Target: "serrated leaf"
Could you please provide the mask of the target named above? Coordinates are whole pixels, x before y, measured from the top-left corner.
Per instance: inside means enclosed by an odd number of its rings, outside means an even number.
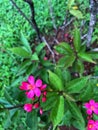
[[[69,82],[66,86],[67,87],[66,90],[68,93],[80,93],[80,92],[85,86],[88,80],[89,76],[85,77],[83,77],[75,79]]]
[[[57,46],[62,48],[63,49],[64,49],[66,54],[70,54],[70,56],[73,52],[73,51],[70,45],[68,44],[70,43],[62,42],[58,45]]]
[[[56,126],[60,123],[63,118],[64,114],[64,100],[63,96],[60,96],[59,99],[58,99],[56,104],[52,110],[50,116],[50,120],[52,121],[53,125],[53,130],[55,130]]]
[[[8,50],[12,51],[14,54],[15,54],[24,58],[30,58],[31,54],[28,52],[22,47],[15,47]]]
[[[92,60],[92,58],[89,54],[80,52],[79,54],[78,52],[78,56],[84,60],[85,61],[90,62],[95,64],[96,62]]]
[[[91,84],[88,82],[88,84],[83,92],[80,94],[79,99],[82,101],[87,101],[93,98],[94,94],[93,92],[93,88]]]
[[[57,94],[50,92],[52,93],[48,93],[47,95],[47,99],[45,103],[41,102],[41,105],[45,111],[49,110],[54,107],[58,99],[59,98]]]
[[[75,102],[72,102],[68,100],[67,101],[69,109],[72,114],[73,117],[78,121],[80,121],[78,122],[82,124],[81,125],[85,127],[85,122],[81,112],[79,108]]]
[[[90,54],[88,55],[93,59],[98,59],[98,51],[93,50],[89,52],[86,54]]]
[[[49,60],[40,60],[41,64],[46,67],[53,66],[53,62],[52,64]]]
[[[56,46],[54,47],[56,51],[60,54],[68,54],[68,53],[65,49],[58,45],[59,46]]]
[[[0,104],[3,105],[8,105],[9,103],[9,102],[2,98],[0,98]]]
[[[77,52],[80,50],[81,40],[80,31],[76,28],[74,32],[74,46]]]
[[[21,33],[21,40],[26,49],[29,53],[32,53],[32,51],[29,43],[22,32]]]
[[[73,126],[79,130],[87,130],[84,125],[85,124],[82,125],[80,121],[74,120],[72,124],[73,124]]]
[[[68,11],[74,16],[79,19],[83,19],[83,15],[82,15],[81,11],[77,10],[74,10],[72,9]]]
[[[31,64],[31,60],[25,60],[25,62],[24,60],[20,66],[19,65],[18,72],[19,72],[23,71],[25,68]]]
[[[31,59],[31,60],[38,61],[39,59],[37,53],[36,52],[32,54]]]
[[[9,103],[13,104],[13,101],[9,93],[8,92],[8,91],[5,87],[4,92],[4,96]]]
[[[37,46],[35,49],[37,54],[39,55],[40,51],[44,48],[46,44],[45,43],[41,43],[38,45]]]
[[[26,122],[27,126],[33,130],[38,130],[38,122],[37,113],[34,109],[32,112],[28,113],[27,112]]]
[[[62,67],[67,68],[71,66],[72,66],[72,65],[75,60],[75,56],[74,55],[70,55],[70,56],[63,57],[59,59],[58,64],[58,66]]]
[[[57,90],[61,90],[59,91],[63,90],[63,84],[61,79],[54,73],[50,71],[48,71],[49,73],[49,81],[51,85],[51,87]]]
[[[81,74],[84,72],[84,65],[82,61],[78,59],[74,64],[74,71],[77,72]]]

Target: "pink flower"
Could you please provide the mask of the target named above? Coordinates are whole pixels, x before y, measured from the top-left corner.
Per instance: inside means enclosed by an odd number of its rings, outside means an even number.
[[[33,107],[33,105],[31,104],[25,104],[24,106],[24,110],[28,112],[31,112]]]
[[[42,102],[46,102],[46,96],[43,96],[42,98]]]
[[[44,91],[46,89],[47,85],[45,84],[43,85],[42,85],[40,89],[42,90],[40,91]]]
[[[35,103],[33,107],[34,108],[39,108],[40,104],[39,103]]]
[[[43,109],[41,108],[40,107],[40,111],[39,111],[42,116],[43,113]]]
[[[98,121],[90,120],[88,121],[87,130],[98,130]]]
[[[84,105],[86,109],[87,107],[87,111],[86,111],[88,115],[91,115],[93,111],[95,114],[98,114],[98,102],[97,104],[94,100],[90,100],[89,103],[85,103]]]
[[[22,90],[26,90],[26,94],[28,98],[33,98],[35,96],[39,97],[41,94],[42,80],[41,79],[37,79],[35,82],[35,78],[33,76],[29,76],[28,81],[29,82],[22,82],[22,86],[20,86],[21,91]]]

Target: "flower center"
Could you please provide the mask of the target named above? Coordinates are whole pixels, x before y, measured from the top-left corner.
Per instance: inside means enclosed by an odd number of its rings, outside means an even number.
[[[93,128],[93,125],[91,124],[90,123],[89,128]]]
[[[36,87],[32,85],[29,85],[29,89],[32,90]]]
[[[94,110],[94,106],[91,106],[91,109]]]

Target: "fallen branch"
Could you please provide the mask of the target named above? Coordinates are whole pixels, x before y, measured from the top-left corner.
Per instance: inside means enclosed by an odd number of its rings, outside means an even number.
[[[26,21],[28,21],[28,22],[31,25],[31,27],[34,28],[37,34],[37,36],[40,42],[43,41],[41,39],[40,33],[38,27],[37,27],[36,21],[32,20],[32,21],[25,15],[24,12],[17,6],[16,2],[14,0],[10,0],[12,2],[13,5],[18,11],[20,13],[20,15],[22,15],[26,19]],[[33,12],[33,11],[32,12]],[[33,13],[32,13],[33,14]],[[34,17],[34,16],[33,17]],[[34,18],[33,18],[34,19]],[[32,22],[33,21],[33,22]]]
[[[91,14],[90,15],[90,19],[88,31],[87,36],[87,43],[86,44],[89,49],[91,43],[93,31],[96,21],[96,18],[98,11],[97,7],[98,9],[98,2],[95,1],[97,0],[90,0],[90,10]]]
[[[43,42],[45,43],[51,54],[53,59],[53,63],[56,63],[55,59],[55,55],[51,48],[47,42],[45,38],[46,37],[42,37]]]
[[[0,108],[0,111],[5,110],[10,110],[18,108],[21,108],[25,105],[23,104],[19,104],[19,105],[8,107]]]
[[[41,36],[40,31],[36,22],[35,17],[34,3],[32,0],[23,0],[29,4],[31,11],[31,20],[34,27],[37,33],[38,38],[41,43],[42,41],[42,40]]]

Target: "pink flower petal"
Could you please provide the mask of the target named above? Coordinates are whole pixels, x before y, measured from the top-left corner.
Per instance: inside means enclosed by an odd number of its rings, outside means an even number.
[[[28,86],[30,85],[26,82],[22,82],[22,86],[20,86],[20,89],[23,90],[28,90],[30,88]]]
[[[98,115],[98,109],[95,108],[93,111],[94,111],[94,113]]]
[[[43,112],[43,109],[41,107],[40,109],[40,113],[42,116]]]
[[[98,129],[98,120],[96,120],[95,123],[96,129]]]
[[[94,105],[95,103],[95,101],[93,99],[89,101],[90,105]]]
[[[88,115],[91,115],[92,114],[92,110],[91,109],[87,109],[87,111],[86,111]]]
[[[38,87],[41,87],[42,85],[42,80],[40,79],[38,79],[35,84],[37,88]]]
[[[90,108],[90,104],[88,103],[86,103],[84,104],[85,108]]]
[[[95,107],[98,108],[98,103],[95,103]]]
[[[48,86],[45,84],[41,86],[41,90],[43,90]]]
[[[28,78],[28,82],[32,85],[34,85],[35,78],[33,76],[29,76]]]
[[[24,106],[24,110],[28,112],[31,112],[32,110],[33,105],[28,103],[29,104],[25,104]]]
[[[33,106],[33,108],[39,108],[40,104],[39,103],[35,103]]]
[[[38,98],[41,94],[41,92],[39,88],[35,88],[34,91],[34,93]]]
[[[34,92],[35,91],[31,90],[27,93],[27,97],[29,98],[33,98],[34,96]]]
[[[46,102],[47,98],[46,100],[46,96],[43,96],[42,98],[42,102]]]

